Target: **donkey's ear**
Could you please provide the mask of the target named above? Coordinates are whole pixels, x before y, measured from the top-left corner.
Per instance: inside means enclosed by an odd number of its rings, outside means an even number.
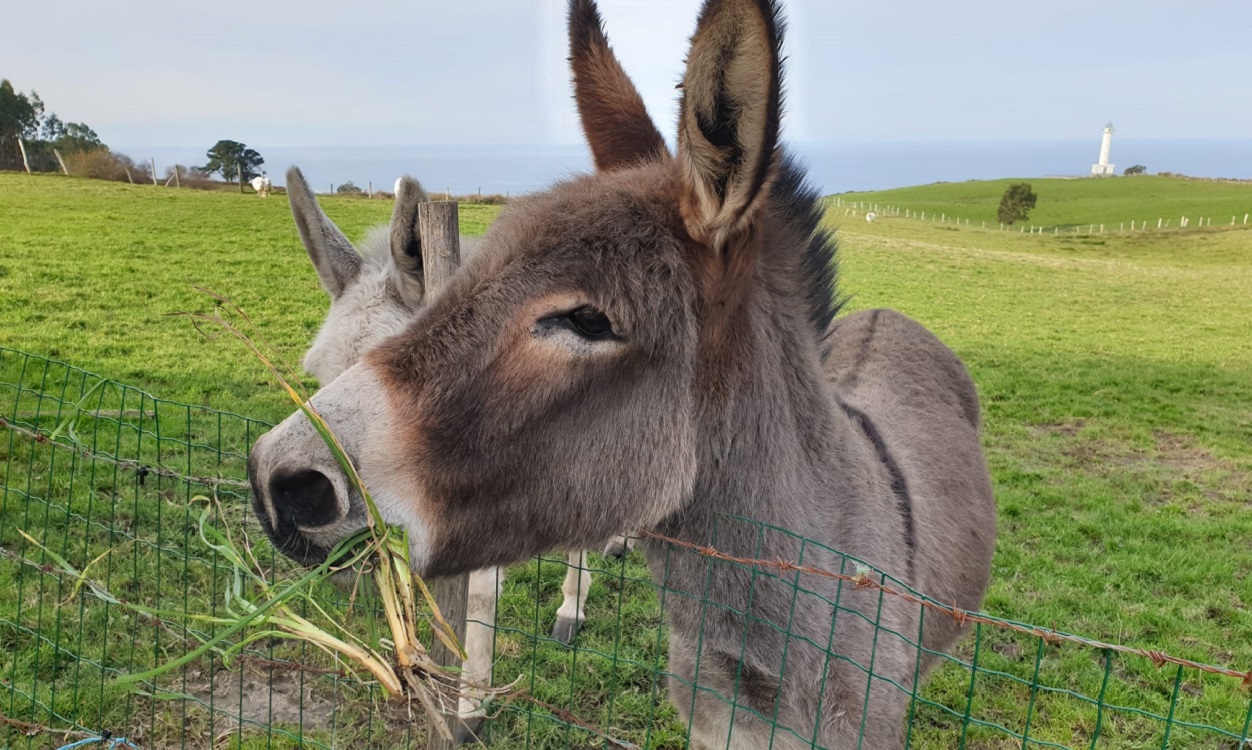
[[[678,150],[684,178],[683,216],[692,237],[718,250],[753,226],[762,209],[772,175],[780,121],[780,22],[772,0],[705,0],[688,57],[679,119]]]
[[[395,202],[390,223],[390,248],[396,267],[402,274],[420,281],[422,277],[422,255],[418,222],[419,205],[429,200],[427,194],[418,181],[406,175],[397,181]]]
[[[286,174],[286,187],[290,205],[300,237],[316,269],[324,289],[334,298],[340,296],[356,277],[361,267],[361,258],[351,244],[335,224],[322,212],[314,194],[299,169],[293,166]]]
[[[662,137],[649,116],[642,98],[610,48],[597,7],[594,0],[569,0],[569,29],[570,59],[574,82],[575,97],[582,125],[599,171],[609,171],[668,156],[668,151]]]

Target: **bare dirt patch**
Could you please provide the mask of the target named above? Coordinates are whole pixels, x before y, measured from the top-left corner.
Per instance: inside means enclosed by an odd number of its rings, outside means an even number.
[[[314,677],[294,672],[277,672],[271,675],[263,671],[245,668],[241,671],[220,670],[213,673],[211,683],[206,675],[188,672],[190,684],[187,692],[204,704],[213,706],[223,730],[239,724],[300,726],[307,730],[329,728],[335,707],[332,701],[313,689]]]
[[[1037,427],[1038,431],[1067,438],[1059,451],[1076,469],[1093,474],[1108,476],[1119,473],[1137,473],[1150,476],[1163,486],[1159,501],[1169,501],[1185,485],[1211,501],[1239,502],[1252,506],[1252,467],[1216,455],[1192,436],[1160,430],[1153,431],[1153,445],[1148,448],[1083,435],[1085,420],[1076,419]]]

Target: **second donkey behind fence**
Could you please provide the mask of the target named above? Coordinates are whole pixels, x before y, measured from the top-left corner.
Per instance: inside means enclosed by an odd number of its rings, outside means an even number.
[[[302,364],[324,386],[358,361],[364,353],[384,339],[402,331],[426,301],[417,221],[419,204],[429,199],[417,180],[407,177],[397,180],[396,202],[389,226],[374,227],[360,244],[359,251],[321,210],[312,191],[298,167],[287,173],[287,192],[298,232],[332,305]],[[486,685],[491,678],[492,634],[503,571],[495,567],[470,573],[465,669],[471,682]],[[569,552],[567,573],[562,587],[563,597],[552,631],[553,638],[570,644],[586,618],[584,609],[591,582],[585,551]],[[482,715],[477,700],[463,698],[459,713],[468,731]],[[610,542],[605,554],[623,555],[634,542],[621,536]],[[473,252],[474,238],[461,237],[463,252]]]

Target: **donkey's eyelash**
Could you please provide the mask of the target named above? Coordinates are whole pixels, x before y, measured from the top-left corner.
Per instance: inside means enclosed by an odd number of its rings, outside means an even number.
[[[535,332],[541,335],[551,332],[558,328],[568,330],[589,341],[617,340],[621,338],[617,333],[611,321],[606,314],[593,307],[584,305],[574,309],[544,317],[537,322]]]

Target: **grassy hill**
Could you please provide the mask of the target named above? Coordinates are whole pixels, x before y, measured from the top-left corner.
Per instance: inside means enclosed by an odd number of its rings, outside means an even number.
[[[60,359],[175,399],[274,420],[288,407],[268,388],[257,388],[256,372],[241,369],[237,344],[195,335],[185,318],[171,317],[170,313],[211,309],[212,302],[194,287],[204,287],[232,298],[250,313],[270,322],[273,341],[292,363],[298,363],[329,305],[296,232],[286,198],[222,191],[178,190],[47,175],[0,174],[0,343]],[[391,201],[322,196],[323,209],[355,242],[371,227],[389,221]],[[461,231],[480,234],[499,211],[499,206],[462,205]]]
[[[845,203],[858,201],[893,206],[931,214],[944,214],[978,223],[996,224],[996,209],[1007,186],[1014,182],[1029,181],[1038,197],[1038,205],[1031,215],[1029,224],[1037,226],[1072,226],[1104,223],[1111,227],[1147,221],[1154,227],[1158,218],[1172,219],[1175,227],[1182,216],[1191,217],[1194,226],[1199,217],[1211,217],[1213,225],[1229,225],[1232,215],[1241,223],[1245,214],[1252,211],[1252,183],[1229,183],[1160,176],[1137,176],[1099,179],[1030,178],[942,183],[870,192],[845,193],[838,196]]]

